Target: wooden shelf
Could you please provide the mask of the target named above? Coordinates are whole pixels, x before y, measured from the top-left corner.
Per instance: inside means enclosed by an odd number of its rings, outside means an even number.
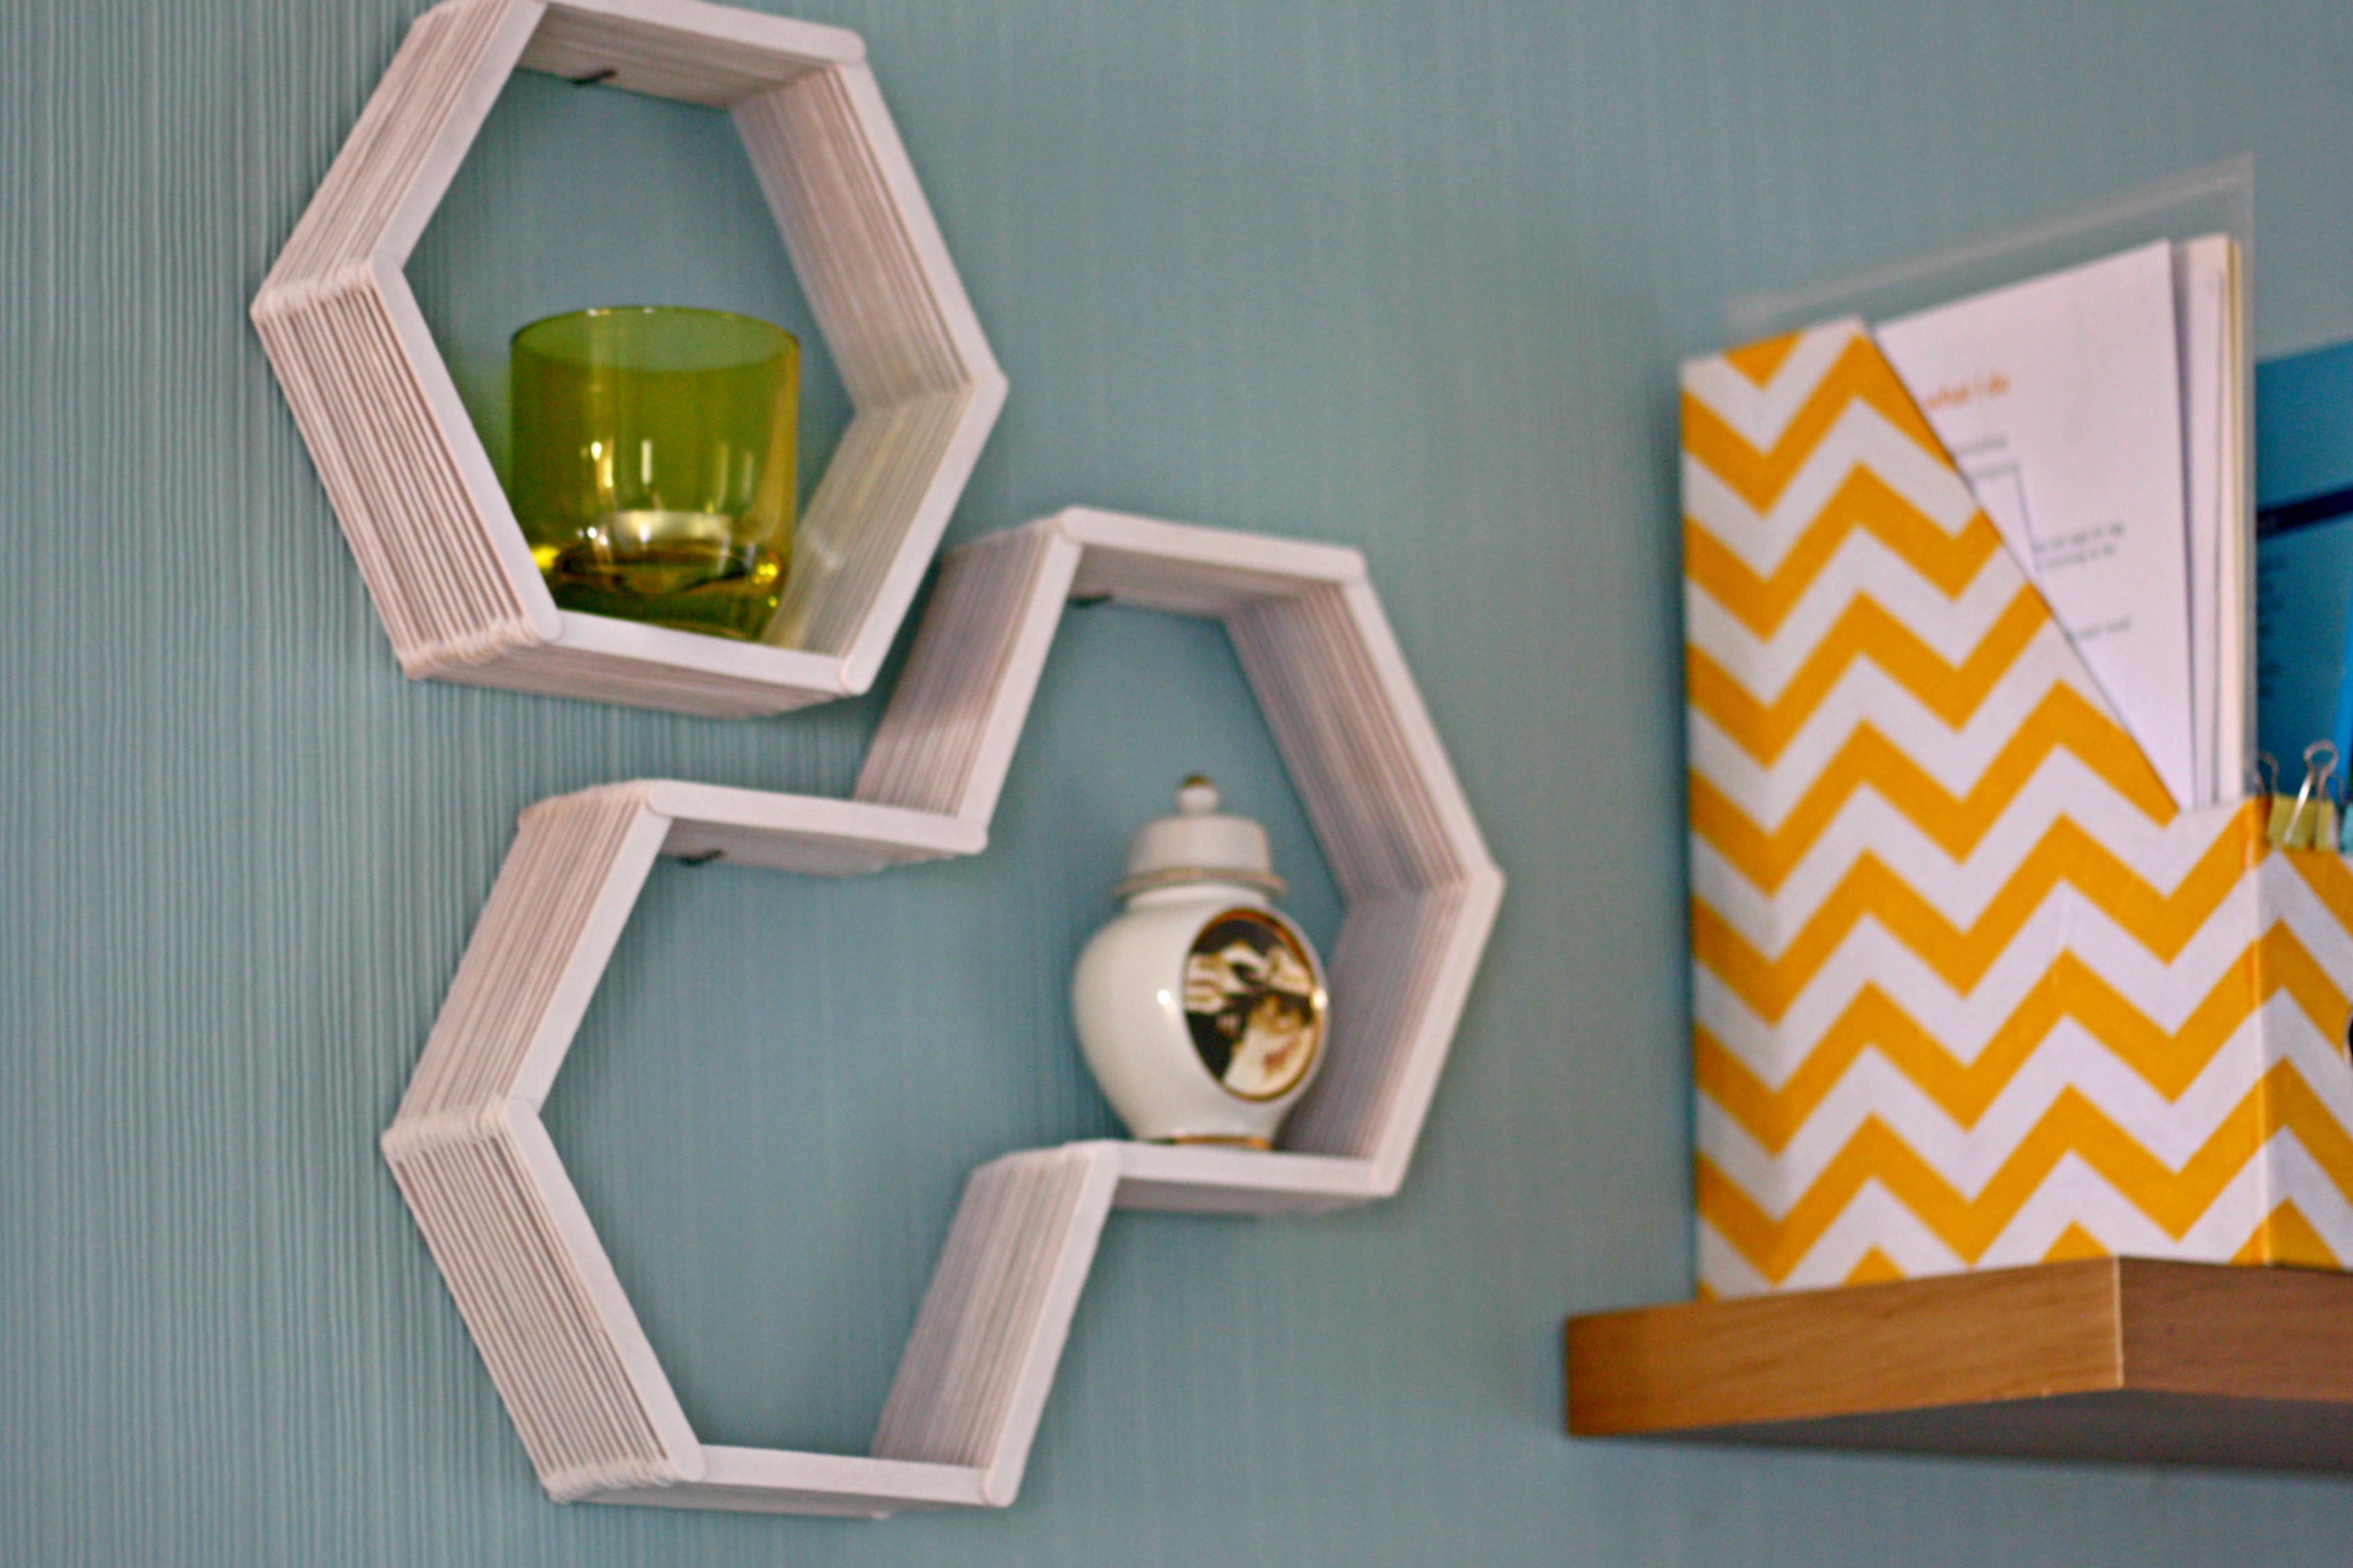
[[[722,718],[775,713],[865,691],[877,678],[1008,390],[855,32],[696,0],[442,0],[417,20],[253,302],[252,318],[406,674]],[[519,68],[729,111],[853,411],[797,524],[791,576],[762,639],[746,643],[558,608],[402,270],[511,74]]]
[[[1884,1284],[1651,1307],[1572,1318],[1567,1325],[1567,1424],[1572,1435],[2048,1458],[2353,1471],[2353,1277],[2326,1272],[2103,1258]]]
[[[1105,1221],[1114,1208],[1236,1215],[1314,1215],[1382,1200],[1399,1189],[1504,889],[1356,551],[1075,508],[950,552],[850,800],[653,780],[611,784],[542,802],[526,811],[383,1150],[549,1495],[561,1500],[828,1515],[1012,1503]],[[1100,597],[1223,623],[1316,832],[1346,907],[1331,968],[1333,994],[1354,998],[1315,1089],[1287,1123],[1281,1152],[1090,1141],[1005,1154],[969,1177],[867,1454],[850,1455],[706,1444],[696,1433],[538,1113],[659,856],[841,877],[980,851],[1066,604]]]

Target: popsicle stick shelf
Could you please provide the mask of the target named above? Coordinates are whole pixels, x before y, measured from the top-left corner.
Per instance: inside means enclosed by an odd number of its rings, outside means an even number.
[[[527,811],[383,1149],[548,1492],[558,1499],[831,1514],[1011,1502],[1103,1226],[1113,1209],[1313,1215],[1388,1197],[1402,1182],[1504,888],[1356,552],[1344,549],[1074,510],[953,552],[849,801],[642,780],[543,802]],[[1004,1155],[970,1176],[867,1456],[704,1446],[683,1412],[538,1115],[653,860],[666,854],[833,876],[980,851],[1065,602],[1097,595],[1225,623],[1347,906],[1330,966],[1334,1031],[1328,1066],[1274,1152],[1094,1141]]]
[[[1572,1435],[2001,1457],[2353,1471],[2353,1279],[2337,1272],[2110,1258],[1592,1314],[1570,1320],[1566,1333],[1568,1427]]]
[[[683,0],[447,0],[417,19],[254,300],[251,315],[405,672],[417,676],[723,717],[778,711],[863,691],[872,683],[1002,403],[1007,390],[854,32]],[[746,644],[559,609],[531,558],[519,525],[401,270],[508,79],[520,68],[730,110],[854,410],[797,530],[793,574],[763,643]]]

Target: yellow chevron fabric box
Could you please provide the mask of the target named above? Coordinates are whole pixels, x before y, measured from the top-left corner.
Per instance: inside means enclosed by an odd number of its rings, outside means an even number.
[[[2353,1260],[2353,1073],[2343,1055],[2353,969],[2353,870],[2337,856],[2267,850],[2253,804],[2179,814],[1865,331],[1849,321],[1688,363],[1682,381],[1699,1271],[1703,1292],[1730,1295],[2102,1254],[2337,1267]]]

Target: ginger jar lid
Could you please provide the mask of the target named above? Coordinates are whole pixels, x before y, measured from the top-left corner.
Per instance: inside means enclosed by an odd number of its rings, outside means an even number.
[[[1185,780],[1176,795],[1176,814],[1146,822],[1132,839],[1125,877],[1114,890],[1122,899],[1153,889],[1198,882],[1226,882],[1254,888],[1279,898],[1286,884],[1272,872],[1268,837],[1262,826],[1251,818],[1219,812],[1220,794],[1207,777],[1196,774]]]

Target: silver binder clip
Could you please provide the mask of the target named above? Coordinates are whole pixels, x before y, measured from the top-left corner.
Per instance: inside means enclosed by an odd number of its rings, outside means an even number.
[[[2290,804],[2280,795],[2278,785],[2278,768],[2276,761],[2269,752],[2259,751],[2248,764],[2248,773],[2255,798],[2261,803],[2266,845],[2280,846],[2291,812]]]
[[[2339,842],[2337,815],[2330,782],[2338,758],[2334,742],[2323,739],[2308,744],[2304,752],[2306,769],[2303,783],[2283,822],[2276,795],[2273,805],[2271,841],[2275,847],[2296,849],[2334,849]]]

